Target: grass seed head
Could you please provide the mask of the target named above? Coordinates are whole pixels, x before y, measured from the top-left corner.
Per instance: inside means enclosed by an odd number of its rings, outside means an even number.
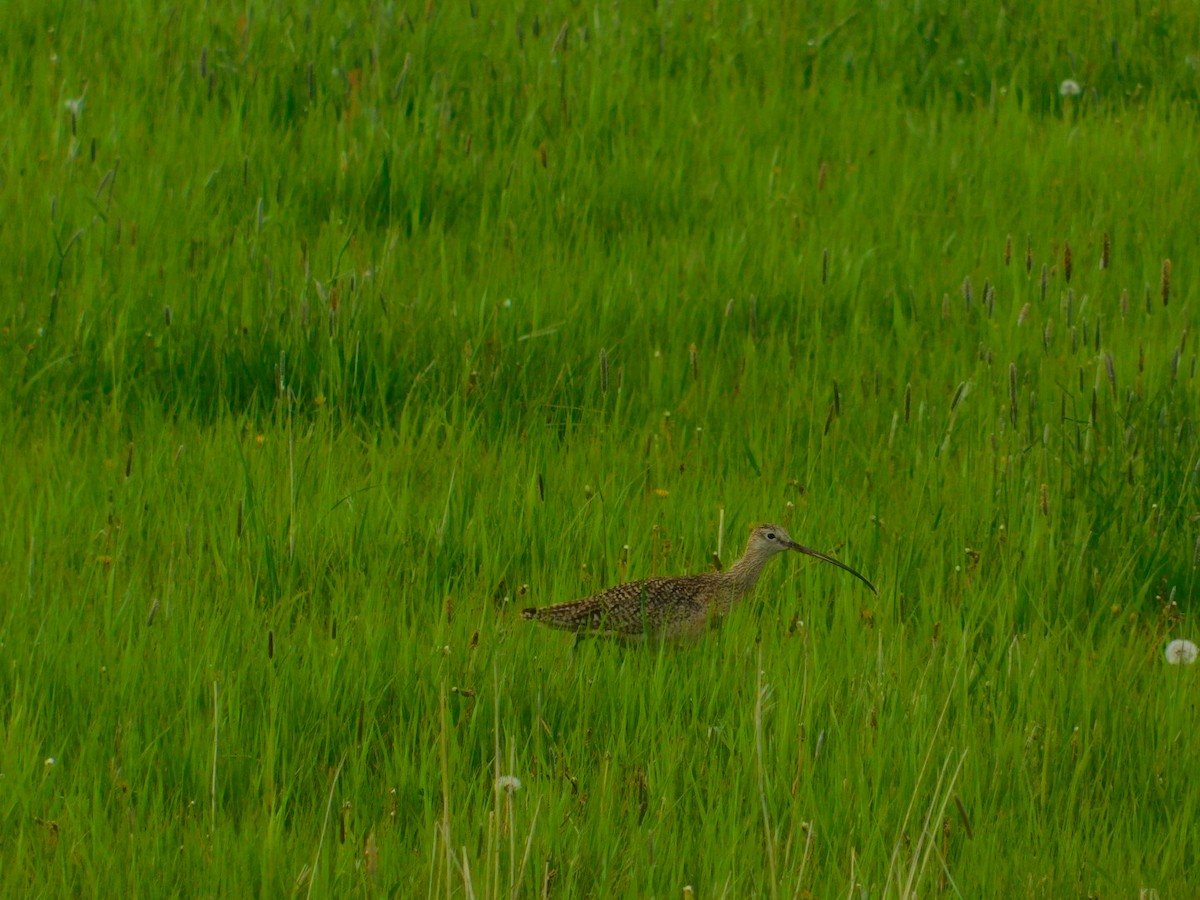
[[[1171,259],[1163,259],[1161,274],[1161,298],[1164,307],[1168,305],[1170,293],[1171,266]]]

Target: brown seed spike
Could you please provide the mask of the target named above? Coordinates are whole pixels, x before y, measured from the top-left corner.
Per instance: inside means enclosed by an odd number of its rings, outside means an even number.
[[[1161,283],[1161,296],[1164,307],[1168,305],[1170,292],[1171,269],[1172,267],[1171,260],[1168,258],[1163,260],[1162,266]]]
[[[1103,235],[1100,263],[1100,270],[1107,270],[1110,266],[1110,253],[1111,249],[1109,232],[1105,231]]]
[[[1013,241],[1012,236],[1010,233],[1006,238],[1004,252],[1004,265],[1008,268],[1011,264]]]
[[[1064,242],[1063,261],[1064,276],[1066,283],[1070,283],[1072,275],[1072,254],[1069,242]]]
[[[1027,235],[1026,249],[1025,254],[1025,266],[1027,274],[1029,276],[1032,272],[1034,261],[1033,256],[1032,239],[1031,235]]]
[[[874,591],[874,586],[861,574],[832,557],[796,543],[781,526],[761,525],[753,529],[744,556],[725,571],[624,583],[588,597],[547,607],[524,609],[523,618],[586,636],[602,636],[628,641],[641,641],[647,639],[685,640],[698,638],[721,620],[737,601],[753,591],[764,566],[774,556],[787,550],[794,550],[832,564],[854,575]]]

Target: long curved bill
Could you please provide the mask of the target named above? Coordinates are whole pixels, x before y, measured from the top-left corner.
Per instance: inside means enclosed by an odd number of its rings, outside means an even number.
[[[788,549],[791,549],[813,557],[831,564],[848,572],[858,578],[871,589],[873,593],[877,593],[877,589],[867,578],[857,571],[833,557],[791,541],[787,545]]]

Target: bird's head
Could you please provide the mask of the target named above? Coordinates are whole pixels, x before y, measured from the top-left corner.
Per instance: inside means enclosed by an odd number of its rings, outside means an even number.
[[[875,587],[859,572],[830,556],[800,544],[793,540],[783,527],[772,524],[763,524],[753,528],[746,554],[768,559],[780,552],[794,550],[834,565],[848,572],[864,582],[873,592],[877,592]]]

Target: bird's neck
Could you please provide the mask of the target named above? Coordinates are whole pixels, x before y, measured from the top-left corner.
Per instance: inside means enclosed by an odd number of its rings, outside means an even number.
[[[756,585],[762,570],[769,557],[748,552],[735,562],[724,574],[725,580],[738,596],[751,592]]]

